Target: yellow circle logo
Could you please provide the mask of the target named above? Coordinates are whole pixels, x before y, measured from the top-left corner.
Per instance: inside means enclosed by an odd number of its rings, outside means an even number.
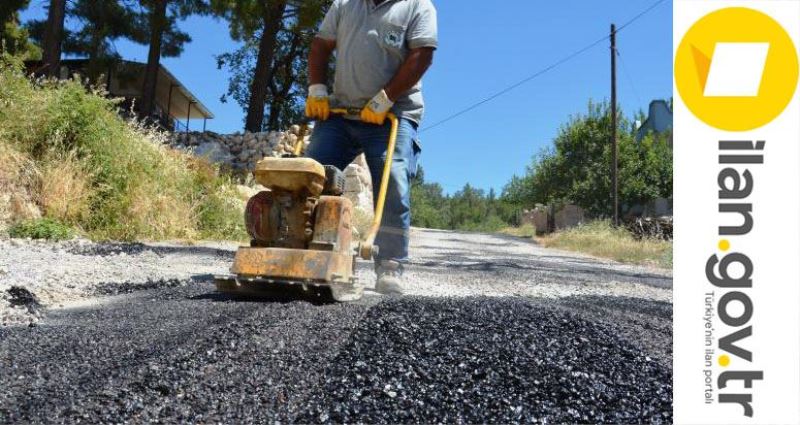
[[[747,131],[766,125],[781,114],[794,96],[798,81],[798,58],[796,48],[790,37],[780,24],[764,13],[748,8],[735,7],[718,10],[703,17],[690,28],[677,49],[675,63],[675,76],[677,88],[683,101],[696,117],[710,126],[727,131]]]

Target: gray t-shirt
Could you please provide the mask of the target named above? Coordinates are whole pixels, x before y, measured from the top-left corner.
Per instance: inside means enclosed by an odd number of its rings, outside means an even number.
[[[361,108],[391,81],[411,49],[426,47],[436,48],[438,43],[436,11],[430,0],[385,0],[377,7],[373,0],[335,0],[322,23],[317,36],[324,39],[336,41],[336,63],[332,107]],[[422,119],[424,107],[421,81],[396,101],[392,111],[399,116],[419,123]]]

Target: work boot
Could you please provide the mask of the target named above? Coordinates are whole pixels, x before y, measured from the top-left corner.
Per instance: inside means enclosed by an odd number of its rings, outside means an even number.
[[[402,295],[404,292],[402,278],[402,268],[401,264],[395,261],[385,260],[377,263],[375,268],[377,276],[376,287],[376,291],[385,295]]]

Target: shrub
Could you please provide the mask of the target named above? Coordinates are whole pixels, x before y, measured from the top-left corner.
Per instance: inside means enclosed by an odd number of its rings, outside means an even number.
[[[245,238],[242,217],[243,205],[235,194],[233,182],[208,163],[164,146],[166,134],[120,118],[115,101],[106,98],[103,92],[89,91],[78,81],[31,81],[14,65],[0,62],[0,145],[4,151],[28,160],[36,185],[26,181],[8,185],[28,189],[44,216],[81,230],[95,239],[193,239],[198,237],[239,240]],[[22,175],[21,170],[11,170],[5,175]],[[11,216],[11,222],[21,219]]]
[[[20,222],[9,228],[9,236],[16,238],[47,239],[48,240],[63,240],[72,238],[74,235],[73,229],[66,225],[53,219],[45,218]]]

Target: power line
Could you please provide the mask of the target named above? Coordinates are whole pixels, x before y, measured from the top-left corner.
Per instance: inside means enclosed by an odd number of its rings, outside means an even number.
[[[507,87],[488,97],[465,108],[429,126],[422,129],[421,132],[430,130],[442,125],[500,97],[533,80],[555,68],[569,61],[602,43],[610,38],[606,35],[566,56],[531,75]],[[648,13],[667,0],[658,0],[642,11],[618,27],[615,32],[618,33]]]
[[[483,105],[509,92],[542,75],[564,63],[585,52],[605,41],[608,37],[606,36],[567,56],[530,76],[464,109],[421,130],[424,131],[430,130],[454,119]]]
[[[616,54],[619,59],[622,66],[623,73],[625,74],[626,79],[638,102],[641,107],[642,103],[642,100],[632,78],[628,70],[620,50],[617,46]]]
[[[617,28],[616,32],[618,33],[634,22],[642,17],[654,9],[662,3],[668,0],[658,0],[652,4],[647,8],[627,21]]]

